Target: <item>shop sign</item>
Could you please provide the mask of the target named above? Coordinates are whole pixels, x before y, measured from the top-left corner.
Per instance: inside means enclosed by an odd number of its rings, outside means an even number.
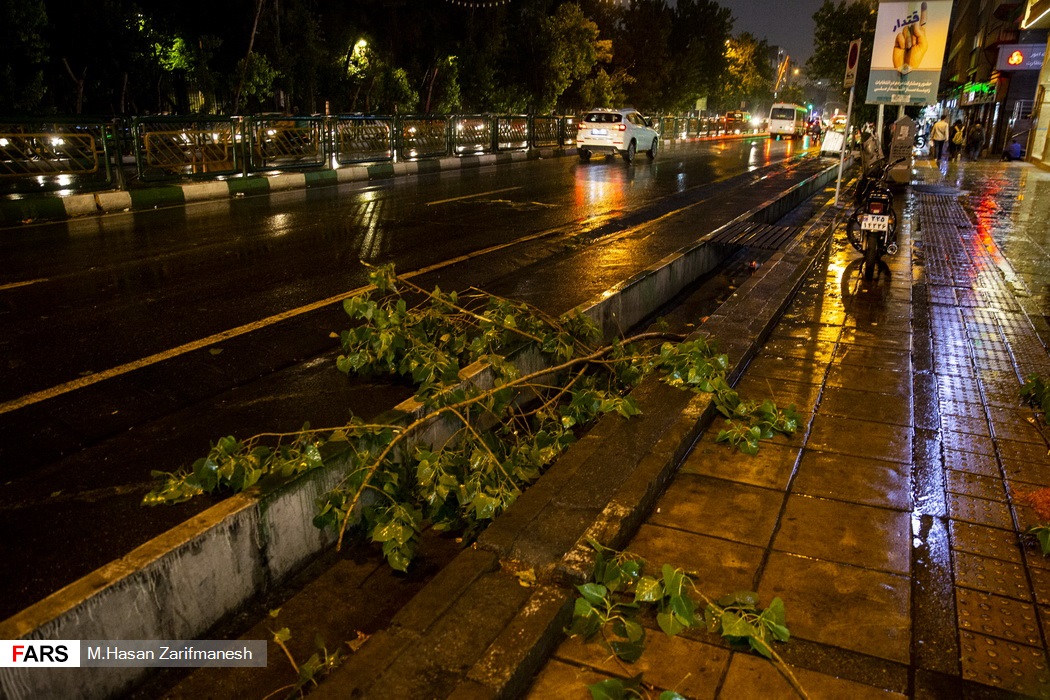
[[[1044,61],[1046,44],[1007,44],[999,47],[998,59],[995,70],[1004,71],[1031,70],[1041,70]]]

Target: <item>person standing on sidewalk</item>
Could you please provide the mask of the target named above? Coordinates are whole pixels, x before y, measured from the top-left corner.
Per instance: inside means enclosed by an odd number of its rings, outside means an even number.
[[[949,135],[949,125],[946,116],[942,115],[938,121],[932,126],[930,138],[931,143],[930,154],[933,160],[938,161],[945,155],[945,146],[948,141]]]
[[[979,122],[974,122],[970,127],[967,136],[967,141],[966,150],[968,159],[974,162],[978,160],[983,149],[984,133],[983,125]]]
[[[951,135],[951,139],[949,145],[949,160],[953,161],[959,159],[966,141],[965,136],[965,129],[962,121],[958,119],[952,124]]]

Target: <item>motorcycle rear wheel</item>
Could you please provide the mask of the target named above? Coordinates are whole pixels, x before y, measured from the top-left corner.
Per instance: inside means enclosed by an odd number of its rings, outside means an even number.
[[[865,281],[873,279],[875,270],[877,266],[880,253],[880,236],[878,232],[874,231],[865,231],[864,244],[863,250],[864,256],[863,268]]]
[[[864,253],[865,235],[867,232],[862,229],[861,224],[861,217],[865,215],[864,207],[861,206],[856,208],[847,223],[846,231],[848,241],[857,252]],[[888,210],[889,222],[889,231],[888,240],[896,240],[897,218],[895,211],[892,208]]]

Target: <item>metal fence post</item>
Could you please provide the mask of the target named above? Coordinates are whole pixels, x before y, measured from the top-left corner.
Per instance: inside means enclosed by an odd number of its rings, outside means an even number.
[[[251,117],[246,117],[240,116],[236,118],[234,135],[234,152],[237,153],[237,148],[236,129],[240,129],[241,136],[240,141],[240,152],[242,163],[242,176],[247,177],[249,173],[251,153],[252,149],[249,141],[251,132],[247,125]]]
[[[113,164],[117,189],[122,190],[127,190],[127,181],[123,166],[123,120],[118,117],[112,120],[114,150],[113,157]]]

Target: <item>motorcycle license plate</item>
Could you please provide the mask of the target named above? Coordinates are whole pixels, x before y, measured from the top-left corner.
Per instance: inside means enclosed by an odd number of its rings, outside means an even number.
[[[889,215],[880,215],[866,214],[861,221],[861,226],[862,230],[882,231],[888,231],[889,225]]]

